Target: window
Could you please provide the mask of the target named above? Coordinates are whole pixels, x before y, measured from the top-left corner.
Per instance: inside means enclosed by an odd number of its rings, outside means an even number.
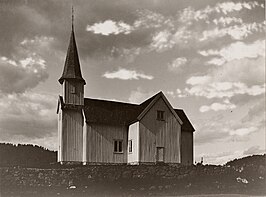
[[[157,120],[165,120],[164,113],[164,111],[162,111],[158,110],[157,113]]]
[[[134,152],[132,150],[132,140],[129,140],[128,143],[128,147],[129,153],[130,153]]]
[[[120,140],[114,140],[114,153],[123,153],[122,142],[124,141]]]
[[[75,94],[76,92],[76,87],[74,86],[70,86],[70,92],[71,94]]]

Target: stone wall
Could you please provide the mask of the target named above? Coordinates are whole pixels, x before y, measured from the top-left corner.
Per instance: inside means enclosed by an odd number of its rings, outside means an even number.
[[[237,168],[225,166],[202,166],[160,165],[141,165],[137,166],[123,165],[106,165],[102,166],[98,165],[90,165],[86,166],[73,167],[69,166],[66,168],[48,169],[26,168],[0,168],[0,174],[1,180],[0,185],[3,190],[10,190],[10,188],[59,188],[86,188],[92,185],[102,185],[106,183],[116,183],[117,185],[111,188],[118,187],[130,188],[133,187],[146,189],[160,187],[170,188],[177,187],[186,189],[193,185],[197,188],[204,189],[205,186],[208,189],[214,187],[214,191],[216,191],[217,187],[221,189],[236,188],[239,186],[244,187],[239,191],[244,191],[243,189],[253,188],[252,190],[256,191],[258,186],[265,183],[265,166],[253,166]]]

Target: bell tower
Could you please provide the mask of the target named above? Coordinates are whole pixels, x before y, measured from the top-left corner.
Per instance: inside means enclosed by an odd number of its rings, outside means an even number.
[[[59,103],[57,112],[58,114],[58,131],[59,139],[58,162],[81,162],[83,154],[83,129],[84,119],[82,111],[84,107],[84,86],[86,83],[82,76],[81,72],[79,59],[74,30],[74,22],[73,7],[72,9],[72,25],[70,39],[62,75],[59,80],[58,80],[62,87],[62,96],[59,97]]]

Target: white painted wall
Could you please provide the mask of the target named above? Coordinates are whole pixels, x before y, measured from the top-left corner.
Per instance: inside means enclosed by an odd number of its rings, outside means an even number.
[[[62,152],[61,154],[62,148],[62,113],[60,103],[59,105],[58,120],[58,153],[57,160],[58,162],[62,161]]]
[[[85,121],[83,128],[83,163],[86,163],[87,161],[87,125]],[[86,117],[84,116],[83,116],[84,118]]]
[[[132,153],[129,153],[128,151],[128,163],[135,164],[137,164],[139,161],[139,122],[135,122],[137,123],[132,124],[129,126],[128,141],[131,140],[132,140]],[[127,150],[129,151],[129,146]]]

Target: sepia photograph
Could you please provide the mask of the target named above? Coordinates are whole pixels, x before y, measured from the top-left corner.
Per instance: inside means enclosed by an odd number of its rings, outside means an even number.
[[[265,41],[266,35],[265,0],[103,0],[0,0],[0,197],[40,197],[135,196],[250,197],[266,196],[266,176],[265,89]]]

